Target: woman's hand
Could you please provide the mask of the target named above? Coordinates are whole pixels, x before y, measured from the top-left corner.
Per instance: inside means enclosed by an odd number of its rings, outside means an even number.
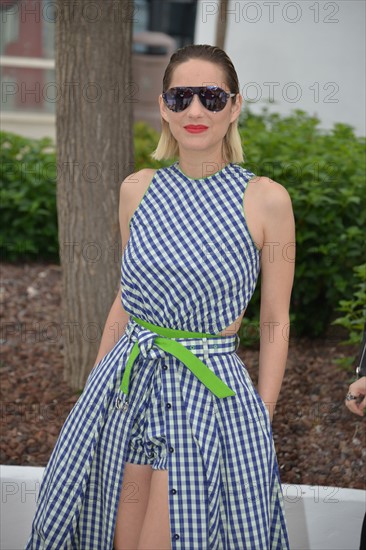
[[[345,399],[345,404],[350,411],[360,416],[364,416],[366,409],[366,376],[365,376],[352,383],[349,387],[349,392],[347,396],[352,399]]]

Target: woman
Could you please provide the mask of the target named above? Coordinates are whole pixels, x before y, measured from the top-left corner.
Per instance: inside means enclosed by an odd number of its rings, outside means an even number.
[[[237,125],[242,103],[236,71],[224,51],[207,45],[184,47],[173,54],[163,79],[163,92],[159,99],[163,131],[154,158],[178,156],[179,161],[161,170],[144,169],[128,177],[121,185],[120,220],[123,249],[121,287],[109,314],[94,369],[89,376],[85,390],[66,421],[46,471],[40,493],[38,507],[28,548],[179,549],[186,550],[287,549],[288,541],[279,476],[271,429],[271,421],[283,378],[288,348],[289,307],[294,271],[294,220],[290,198],[283,186],[264,177],[257,178],[238,164],[244,160]],[[260,269],[262,273],[261,285],[259,382],[257,393],[246,369],[236,352],[239,326],[255,287]],[[113,339],[117,322],[125,329],[117,344]]]

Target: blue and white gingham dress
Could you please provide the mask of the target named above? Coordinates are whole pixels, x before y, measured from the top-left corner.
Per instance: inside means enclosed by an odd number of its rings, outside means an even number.
[[[254,175],[238,165],[230,164],[207,178],[192,179],[183,174],[176,164],[157,170],[130,223],[130,236],[122,260],[122,305],[131,316],[124,335],[90,373],[84,391],[67,418],[44,474],[27,549],[53,549],[112,550],[116,517],[125,463],[151,464],[154,469],[168,468],[171,545],[173,550],[285,550],[289,548],[280,481],[268,412],[236,350],[236,335],[219,338],[176,339],[198,357],[236,393],[232,397],[218,398],[178,359],[155,345],[156,334],[133,321],[134,316],[159,326],[215,335],[229,326],[246,307],[254,291],[260,268],[260,253],[249,232],[243,212],[243,197],[248,182]],[[132,367],[128,396],[120,388],[127,360],[137,340],[140,352]]]

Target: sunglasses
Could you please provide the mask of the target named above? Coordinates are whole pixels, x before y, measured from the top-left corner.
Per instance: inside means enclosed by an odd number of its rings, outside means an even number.
[[[192,101],[195,94],[197,94],[203,106],[211,112],[218,112],[224,109],[230,97],[234,97],[236,93],[229,93],[222,89],[216,86],[209,86],[195,87],[190,86],[186,87],[173,87],[162,93],[163,100],[168,108],[172,111],[177,112],[181,112],[188,108]]]

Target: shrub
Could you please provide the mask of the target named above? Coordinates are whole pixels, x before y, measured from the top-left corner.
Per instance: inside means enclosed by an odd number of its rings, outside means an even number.
[[[5,259],[12,261],[20,259],[46,259],[59,260],[59,254],[56,200],[56,183],[57,171],[55,146],[51,138],[44,138],[40,140],[27,138],[8,132],[0,132],[1,144],[1,170],[0,175],[1,187],[0,194],[1,216],[0,246]],[[158,142],[159,134],[147,125],[141,122],[135,124],[135,170],[148,166],[157,168],[170,162],[160,163],[151,159],[149,155]]]
[[[342,342],[345,345],[361,345],[366,319],[366,262],[362,265],[354,267],[355,277],[355,283],[353,287],[353,293],[351,299],[345,300],[340,300],[339,304],[336,310],[343,313],[343,315],[335,319],[332,324],[336,325],[340,325],[346,329],[348,334],[348,339]],[[335,360],[335,363],[339,364],[343,367],[353,367],[355,356]]]
[[[7,132],[1,132],[1,168],[0,177],[1,187],[0,192],[1,220],[0,245],[5,258],[12,261],[23,258],[58,258],[58,246],[56,204],[56,174],[55,147],[51,138],[44,138],[40,140],[26,138]]]
[[[332,130],[323,133],[318,127],[319,120],[298,109],[288,116],[269,114],[265,109],[261,115],[255,115],[247,111],[240,120],[240,130],[246,158],[246,167],[257,174],[267,176],[284,185],[291,196],[296,223],[296,267],[291,309],[295,314],[294,330],[297,335],[321,336],[334,316],[334,310],[340,299],[351,299],[355,276],[353,267],[360,264],[364,257],[364,229],[366,225],[364,138],[356,137],[351,127],[344,124],[335,124]],[[258,315],[259,286],[252,300],[250,312],[254,311],[254,317]]]

